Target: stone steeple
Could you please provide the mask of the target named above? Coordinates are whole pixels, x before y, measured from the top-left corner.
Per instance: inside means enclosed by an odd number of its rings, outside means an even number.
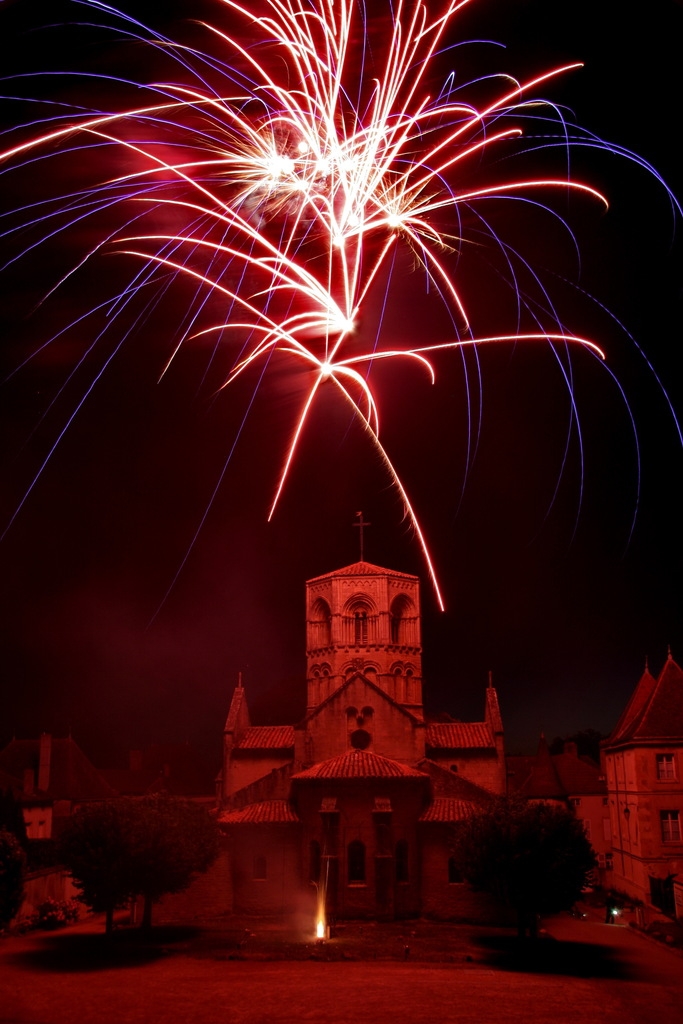
[[[395,701],[418,718],[422,718],[422,684],[419,582],[417,577],[361,561],[306,582],[306,614],[308,711],[314,709],[356,672],[361,672]]]

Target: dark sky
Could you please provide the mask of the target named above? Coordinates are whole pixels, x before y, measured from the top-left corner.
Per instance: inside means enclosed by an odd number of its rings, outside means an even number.
[[[542,729],[549,737],[591,727],[609,733],[646,660],[658,672],[668,651],[683,659],[682,557],[680,499],[683,458],[670,408],[651,365],[681,417],[680,341],[682,252],[675,219],[661,184],[626,160],[585,148],[571,153],[572,172],[609,195],[610,213],[576,202],[569,211],[583,252],[581,268],[560,235],[525,207],[493,212],[515,243],[522,238],[567,325],[602,344],[612,376],[592,360],[575,356],[573,386],[583,445],[579,446],[566,389],[551,354],[537,348],[491,348],[481,353],[481,431],[469,469],[464,364],[455,356],[438,357],[436,386],[411,367],[384,367],[375,376],[384,441],[410,493],[434,556],[448,611],[438,612],[417,544],[385,472],[346,410],[330,399],[318,404],[273,522],[265,519],[301,393],[299,377],[275,366],[260,389],[227,469],[221,478],[251,393],[246,387],[217,391],[233,356],[222,352],[209,369],[207,345],[187,345],[159,382],[185,294],[181,286],[161,299],[120,346],[115,327],[71,375],[104,320],[94,316],[21,365],[59,327],[90,307],[122,270],[121,258],[102,256],[39,306],[37,301],[98,231],[89,223],[36,247],[0,275],[2,346],[2,529],[10,521],[37,472],[105,361],[109,363],[58,444],[0,545],[2,711],[0,742],[46,730],[72,733],[98,764],[111,763],[126,745],[187,738],[215,755],[232,688],[241,670],[257,721],[292,720],[304,702],[304,580],[358,558],[354,512],[365,511],[367,560],[422,576],[425,699],[430,710],[479,719],[489,669],[499,690],[510,750],[532,750]],[[438,61],[444,74],[453,66],[462,78],[501,69],[522,78],[564,61],[582,60],[586,67],[543,89],[543,95],[574,110],[577,124],[651,162],[680,197],[683,183],[676,147],[680,124],[683,9],[677,3],[652,0],[633,18],[617,0],[474,0],[453,37],[506,43],[453,50]],[[83,70],[144,74],[140,60],[88,27],[26,32],[41,23],[95,19],[75,3],[0,2],[0,66],[15,72]],[[62,187],[80,188],[102,153],[37,161],[21,175],[1,175],[2,210],[28,205]],[[32,76],[5,80],[1,93],[105,106],[119,89],[86,77]],[[441,329],[417,275],[402,274],[383,323],[386,336],[399,338]],[[461,280],[482,326],[510,324],[510,304],[491,273],[465,260]],[[200,38],[183,20],[198,4],[166,3],[163,29],[179,38]],[[5,100],[2,124],[8,127],[49,108]],[[131,1],[126,6],[149,22],[155,7]],[[21,237],[28,247],[46,233],[29,227]],[[0,242],[9,259],[17,252],[14,234]],[[222,7],[209,1],[200,6],[219,20]],[[3,219],[10,226],[32,219],[28,212]],[[526,164],[547,166],[544,150]]]

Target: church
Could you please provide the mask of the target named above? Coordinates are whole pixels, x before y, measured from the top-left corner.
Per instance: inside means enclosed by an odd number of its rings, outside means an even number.
[[[420,915],[454,919],[482,919],[482,897],[464,885],[449,848],[453,825],[506,789],[503,729],[496,691],[490,682],[484,693],[482,721],[425,720],[422,689],[420,594],[418,577],[361,561],[306,582],[307,712],[295,726],[252,725],[242,682],[234,690],[225,726],[222,770],[218,780],[219,821],[227,837],[234,911],[259,914],[306,910],[323,898],[328,918],[392,919]]]

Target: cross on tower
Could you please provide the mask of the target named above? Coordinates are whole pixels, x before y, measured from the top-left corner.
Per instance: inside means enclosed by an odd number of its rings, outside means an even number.
[[[364,561],[364,539],[363,532],[364,528],[371,525],[370,523],[363,520],[363,514],[361,510],[355,514],[358,522],[354,523],[353,526],[359,528],[360,534],[360,562]]]

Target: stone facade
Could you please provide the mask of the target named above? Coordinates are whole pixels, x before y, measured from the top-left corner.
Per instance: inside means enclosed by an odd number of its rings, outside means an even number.
[[[484,720],[474,723],[425,721],[422,699],[421,639],[418,578],[361,561],[306,583],[307,711],[303,721],[291,726],[254,726],[250,719],[243,685],[235,688],[225,728],[223,766],[218,786],[220,818],[230,849],[234,910],[255,913],[301,912],[313,918],[317,901],[323,901],[329,918],[396,918],[422,914],[461,919],[481,918],[483,904],[462,883],[449,851],[449,836],[459,820],[506,790],[503,730],[495,689],[487,687]]]
[[[613,851],[614,887],[619,891],[667,914],[675,914],[674,881],[683,871],[683,672],[670,655],[657,679],[646,669],[612,734],[601,746],[608,789]]]

